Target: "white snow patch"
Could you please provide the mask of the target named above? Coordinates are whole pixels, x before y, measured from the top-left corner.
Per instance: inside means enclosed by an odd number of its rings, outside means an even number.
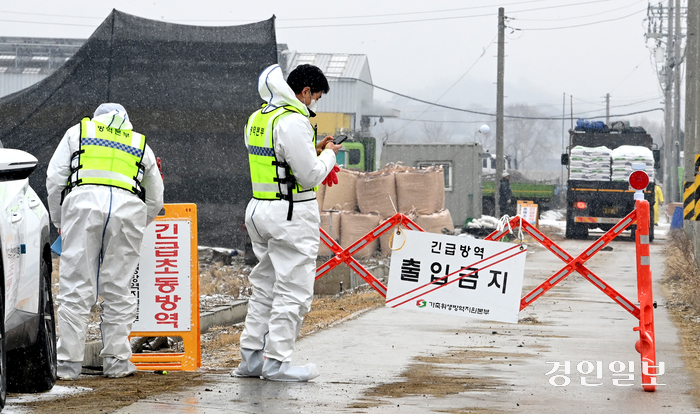
[[[43,393],[25,394],[13,393],[8,395],[6,401],[6,405],[3,410],[3,414],[21,414],[30,412],[30,411],[18,404],[22,404],[41,401],[51,400],[66,396],[92,391],[92,389],[84,387],[55,385],[51,390]]]

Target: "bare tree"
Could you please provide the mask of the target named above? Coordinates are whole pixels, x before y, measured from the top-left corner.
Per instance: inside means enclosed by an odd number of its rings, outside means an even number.
[[[655,143],[662,147],[663,141],[664,126],[662,120],[656,121],[642,116],[638,117],[635,117],[630,120],[630,126],[640,126],[644,128],[647,133],[651,135]]]
[[[544,115],[535,105],[517,104],[506,108],[506,114],[520,116],[525,118],[507,118],[504,127],[505,154],[513,157],[513,167],[520,169],[538,169],[538,165],[545,159],[555,158],[560,150],[560,139],[556,127],[556,121],[533,119]]]
[[[484,150],[493,150],[495,153],[495,135],[493,132],[483,133],[477,130],[473,134],[472,140],[477,143],[481,145]]]
[[[421,128],[424,134],[424,141],[430,143],[449,142],[450,138],[448,133],[443,123],[433,122],[424,122]]]

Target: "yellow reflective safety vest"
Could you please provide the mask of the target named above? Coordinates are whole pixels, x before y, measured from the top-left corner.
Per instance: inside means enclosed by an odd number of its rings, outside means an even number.
[[[75,187],[83,185],[101,185],[117,187],[130,191],[145,201],[145,191],[141,186],[141,182],[145,169],[142,163],[146,145],[146,137],[131,130],[122,130],[110,127],[85,117],[81,122],[80,148],[71,156],[71,172],[68,185],[64,191],[63,198]]]
[[[288,163],[283,160],[278,160],[274,150],[275,137],[273,133],[275,127],[281,118],[294,112],[302,114],[299,110],[292,106],[280,107],[266,111],[267,105],[263,105],[263,108],[257,111],[250,116],[246,126],[246,130],[252,186],[254,198],[264,200],[286,200],[290,202],[288,212],[287,220],[291,220],[294,202],[310,201],[316,199],[315,188],[305,189],[298,184]],[[316,133],[315,128],[311,144],[315,147]]]

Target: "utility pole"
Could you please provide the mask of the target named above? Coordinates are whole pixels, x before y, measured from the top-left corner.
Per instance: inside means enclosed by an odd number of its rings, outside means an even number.
[[[606,125],[610,125],[610,94],[608,93],[606,93]]]
[[[566,151],[565,136],[566,129],[565,131],[565,107],[566,103],[565,100],[566,93],[563,93],[562,117],[562,147],[561,152],[563,155]],[[566,179],[564,171],[564,167],[565,166],[561,165],[561,184],[563,185],[566,181]]]
[[[674,141],[673,136],[673,112],[672,108],[673,78],[672,63],[673,65],[673,49],[672,45],[674,20],[673,19],[673,0],[668,0],[668,26],[666,46],[666,60],[664,78],[664,99],[665,103],[664,110],[664,189],[667,195],[668,202],[673,202],[678,200],[677,193],[677,168],[675,165],[675,158],[673,154]]]
[[[504,133],[503,129],[504,125],[504,37],[505,23],[504,8],[498,8],[498,41],[497,64],[497,86],[496,131],[496,163],[495,192],[494,196],[496,217],[500,218],[501,214],[499,206],[500,200],[500,184],[505,165],[504,164]]]
[[[680,95],[681,85],[681,65],[682,61],[681,52],[682,33],[681,20],[681,0],[675,0],[675,12],[674,16],[675,20],[674,47],[674,62],[673,66],[674,76],[674,101],[673,105],[674,111],[674,119],[673,124],[674,130],[673,134],[674,140],[674,148],[678,151],[683,148],[683,141],[681,137],[680,118],[681,111],[680,104],[681,99]],[[677,172],[680,153],[676,153],[674,157]],[[677,185],[679,193],[681,186]],[[675,176],[679,176],[676,172]]]
[[[694,154],[699,152],[700,143],[698,143],[696,126],[698,105],[697,101],[700,88],[700,74],[697,68],[699,55],[698,50],[699,44],[698,39],[698,28],[700,8],[695,1],[688,2],[687,19],[686,62],[685,106],[684,171],[684,182],[693,182],[695,178]],[[694,241],[695,252],[698,252],[698,227],[695,221],[685,221],[684,230],[690,239]],[[696,253],[696,266],[700,257]]]

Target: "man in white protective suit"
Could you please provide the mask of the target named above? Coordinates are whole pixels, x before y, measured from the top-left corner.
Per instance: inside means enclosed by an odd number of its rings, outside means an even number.
[[[242,363],[230,375],[241,377],[257,377],[279,381],[308,381],[320,375],[315,365],[291,366],[291,359],[295,344],[304,316],[308,313],[312,301],[316,259],[319,243],[320,216],[314,188],[322,182],[331,185],[337,182],[336,154],[342,146],[334,144],[330,135],[316,145],[315,132],[308,118],[313,115],[316,103],[329,89],[327,79],[319,68],[311,65],[301,65],[292,71],[285,82],[279,65],[272,65],[264,70],[260,76],[258,86],[260,95],[265,102],[262,108],[251,115],[246,126],[245,140],[249,155],[253,196],[246,209],[245,223],[259,264],[252,270],[249,279],[253,286],[244,327],[240,340]]]
[[[101,326],[103,345],[100,355],[103,359],[103,373],[106,377],[119,378],[133,374],[137,369],[129,360],[132,354],[128,338],[136,313],[136,298],[130,293],[129,284],[138,264],[144,230],[157,216],[163,205],[163,183],[153,152],[146,144],[146,137],[133,131],[125,108],[118,104],[108,103],[99,106],[92,119],[86,118],[66,132],[50,161],[47,172],[48,201],[51,220],[59,230],[62,240],[58,302],[58,328],[59,338],[57,346],[58,379],[75,380],[81,374],[88,320],[91,309],[101,295],[103,312]]]

